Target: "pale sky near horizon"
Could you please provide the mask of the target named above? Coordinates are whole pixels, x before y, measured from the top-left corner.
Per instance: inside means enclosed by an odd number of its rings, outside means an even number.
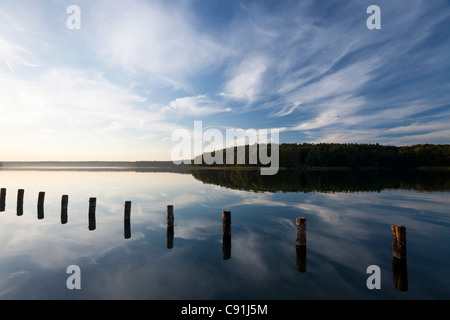
[[[171,134],[178,129],[194,130],[194,121],[202,121],[203,128],[225,129],[279,129],[281,143],[378,143],[387,145],[450,144],[450,0],[369,0],[171,0],[88,0],[0,0],[0,161],[67,160],[170,160],[171,151],[177,142],[171,141]],[[381,29],[367,29],[366,21],[371,16],[366,11],[371,4],[381,8]],[[67,25],[74,16],[66,11],[73,4],[80,9],[80,28],[70,29]]]

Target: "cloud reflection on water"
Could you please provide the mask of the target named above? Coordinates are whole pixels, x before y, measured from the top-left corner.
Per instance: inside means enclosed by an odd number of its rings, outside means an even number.
[[[380,192],[333,193],[253,193],[204,184],[187,175],[168,173],[40,172],[14,173],[3,170],[0,174],[2,185],[8,189],[7,209],[0,216],[2,250],[0,254],[1,298],[27,298],[44,297],[61,299],[84,298],[182,299],[261,298],[282,299],[317,298],[321,299],[424,298],[444,298],[450,295],[445,290],[446,279],[440,288],[427,288],[424,283],[438,280],[428,264],[431,260],[438,270],[442,270],[442,263],[448,263],[449,249],[445,230],[450,226],[448,193],[442,192],[420,192],[404,190],[384,190]],[[400,295],[392,286],[391,236],[389,227],[391,223],[405,224],[408,229],[408,264],[426,270],[410,287],[406,295]],[[307,217],[307,240],[306,273],[296,271],[295,219],[299,216]],[[231,260],[222,260],[222,210],[232,210]],[[371,292],[365,287],[366,269],[369,264],[379,264],[383,273],[382,292]],[[83,289],[78,293],[67,290],[65,269],[72,264],[80,265],[82,271]],[[173,249],[167,249],[166,208],[168,204],[174,205],[175,222]],[[97,196],[97,227],[94,232],[87,229],[88,198]],[[124,239],[123,211],[125,199],[132,201],[131,216],[131,238]],[[46,190],[45,219],[37,221],[36,210],[37,192]],[[25,189],[24,216],[15,216],[15,193],[19,187]],[[69,194],[68,224],[62,225],[59,218],[61,194]],[[38,288],[49,290],[40,294]],[[432,256],[432,252],[438,252],[440,256]],[[413,279],[418,275],[412,270]],[[436,248],[435,242],[443,244]],[[30,286],[38,287],[29,291]]]

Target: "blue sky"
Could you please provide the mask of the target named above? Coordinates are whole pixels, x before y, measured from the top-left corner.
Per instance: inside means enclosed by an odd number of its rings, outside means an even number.
[[[323,1],[313,0],[176,0],[168,1],[146,0],[91,1],[38,0],[0,0],[0,161],[30,160],[169,160],[175,143],[170,138],[176,129],[194,130],[194,121],[202,121],[204,128],[235,129],[280,129],[280,142],[378,143],[388,145],[408,145],[424,143],[450,144],[450,0],[398,0],[394,1],[336,0]],[[381,8],[381,29],[369,30],[365,24],[370,15],[366,11],[371,4]],[[70,30],[65,22],[72,16],[66,12],[70,4],[80,7],[80,29]]]

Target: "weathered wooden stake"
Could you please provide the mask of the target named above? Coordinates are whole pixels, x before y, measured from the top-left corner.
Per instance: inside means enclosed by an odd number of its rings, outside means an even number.
[[[96,229],[96,220],[95,216],[96,206],[96,198],[90,198],[89,203],[89,225],[88,227],[91,231]]]
[[[398,259],[406,259],[407,255],[406,254],[406,230],[405,226],[403,226],[391,225],[392,237],[392,256]]]
[[[6,207],[6,188],[1,188],[0,193],[0,212],[1,212],[5,211]]]
[[[23,214],[23,209],[24,193],[24,189],[20,189],[18,190],[17,203],[17,216],[22,216]]]
[[[223,230],[223,234],[226,235],[231,235],[231,212],[229,211],[222,211]]]
[[[170,227],[174,227],[174,209],[173,205],[167,205],[167,226]]]
[[[124,219],[126,220],[130,220],[131,214],[131,206],[132,202],[130,201],[126,201],[124,207],[125,207],[124,212]]]
[[[38,218],[39,220],[44,219],[44,206],[45,192],[40,192],[39,191],[37,208],[38,212]]]
[[[296,240],[296,245],[299,246],[306,246],[306,218],[302,217],[298,217],[297,219],[296,217],[296,225],[297,229]]]
[[[174,216],[173,209],[174,209],[173,205],[167,205],[167,247],[168,249],[172,249],[173,248],[174,230]]]
[[[125,201],[124,208],[124,238],[127,239],[131,238],[131,206],[132,202],[130,201]]]
[[[222,256],[223,260],[227,260],[231,258],[231,212],[229,211],[222,211],[223,232],[222,251]]]
[[[61,201],[61,224],[66,224],[68,220],[68,195],[63,195]]]

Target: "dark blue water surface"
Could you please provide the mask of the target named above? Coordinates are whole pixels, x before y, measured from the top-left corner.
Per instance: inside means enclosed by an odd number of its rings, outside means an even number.
[[[372,188],[365,185],[360,191],[331,182],[335,177],[321,176],[320,182],[310,183],[306,189],[269,190],[270,182],[255,181],[252,187],[240,188],[225,178],[216,182],[182,173],[128,172],[1,170],[0,187],[6,189],[5,208],[0,214],[0,299],[7,299],[283,299],[450,299],[450,194],[445,181],[435,188],[431,187],[433,179],[392,183],[377,182]],[[407,256],[402,269],[398,269],[392,254],[391,224],[404,225],[407,231]],[[307,245],[303,252],[296,250],[296,217],[307,217]],[[80,267],[81,290],[69,290],[66,283],[70,275],[66,271],[72,264]],[[369,290],[366,284],[368,277],[367,268],[372,265],[379,265],[381,288]],[[231,248],[223,236],[222,213],[225,209],[231,211]],[[96,197],[95,230],[89,230],[88,212],[90,197]],[[173,237],[168,233],[166,215],[167,205],[173,205],[175,222]],[[61,198],[66,193],[69,197],[67,224],[61,222]],[[126,230],[124,222],[124,201],[132,201],[130,230]],[[37,211],[38,193],[45,192],[44,217],[38,220]],[[17,191],[24,188],[23,216],[17,216]]]

